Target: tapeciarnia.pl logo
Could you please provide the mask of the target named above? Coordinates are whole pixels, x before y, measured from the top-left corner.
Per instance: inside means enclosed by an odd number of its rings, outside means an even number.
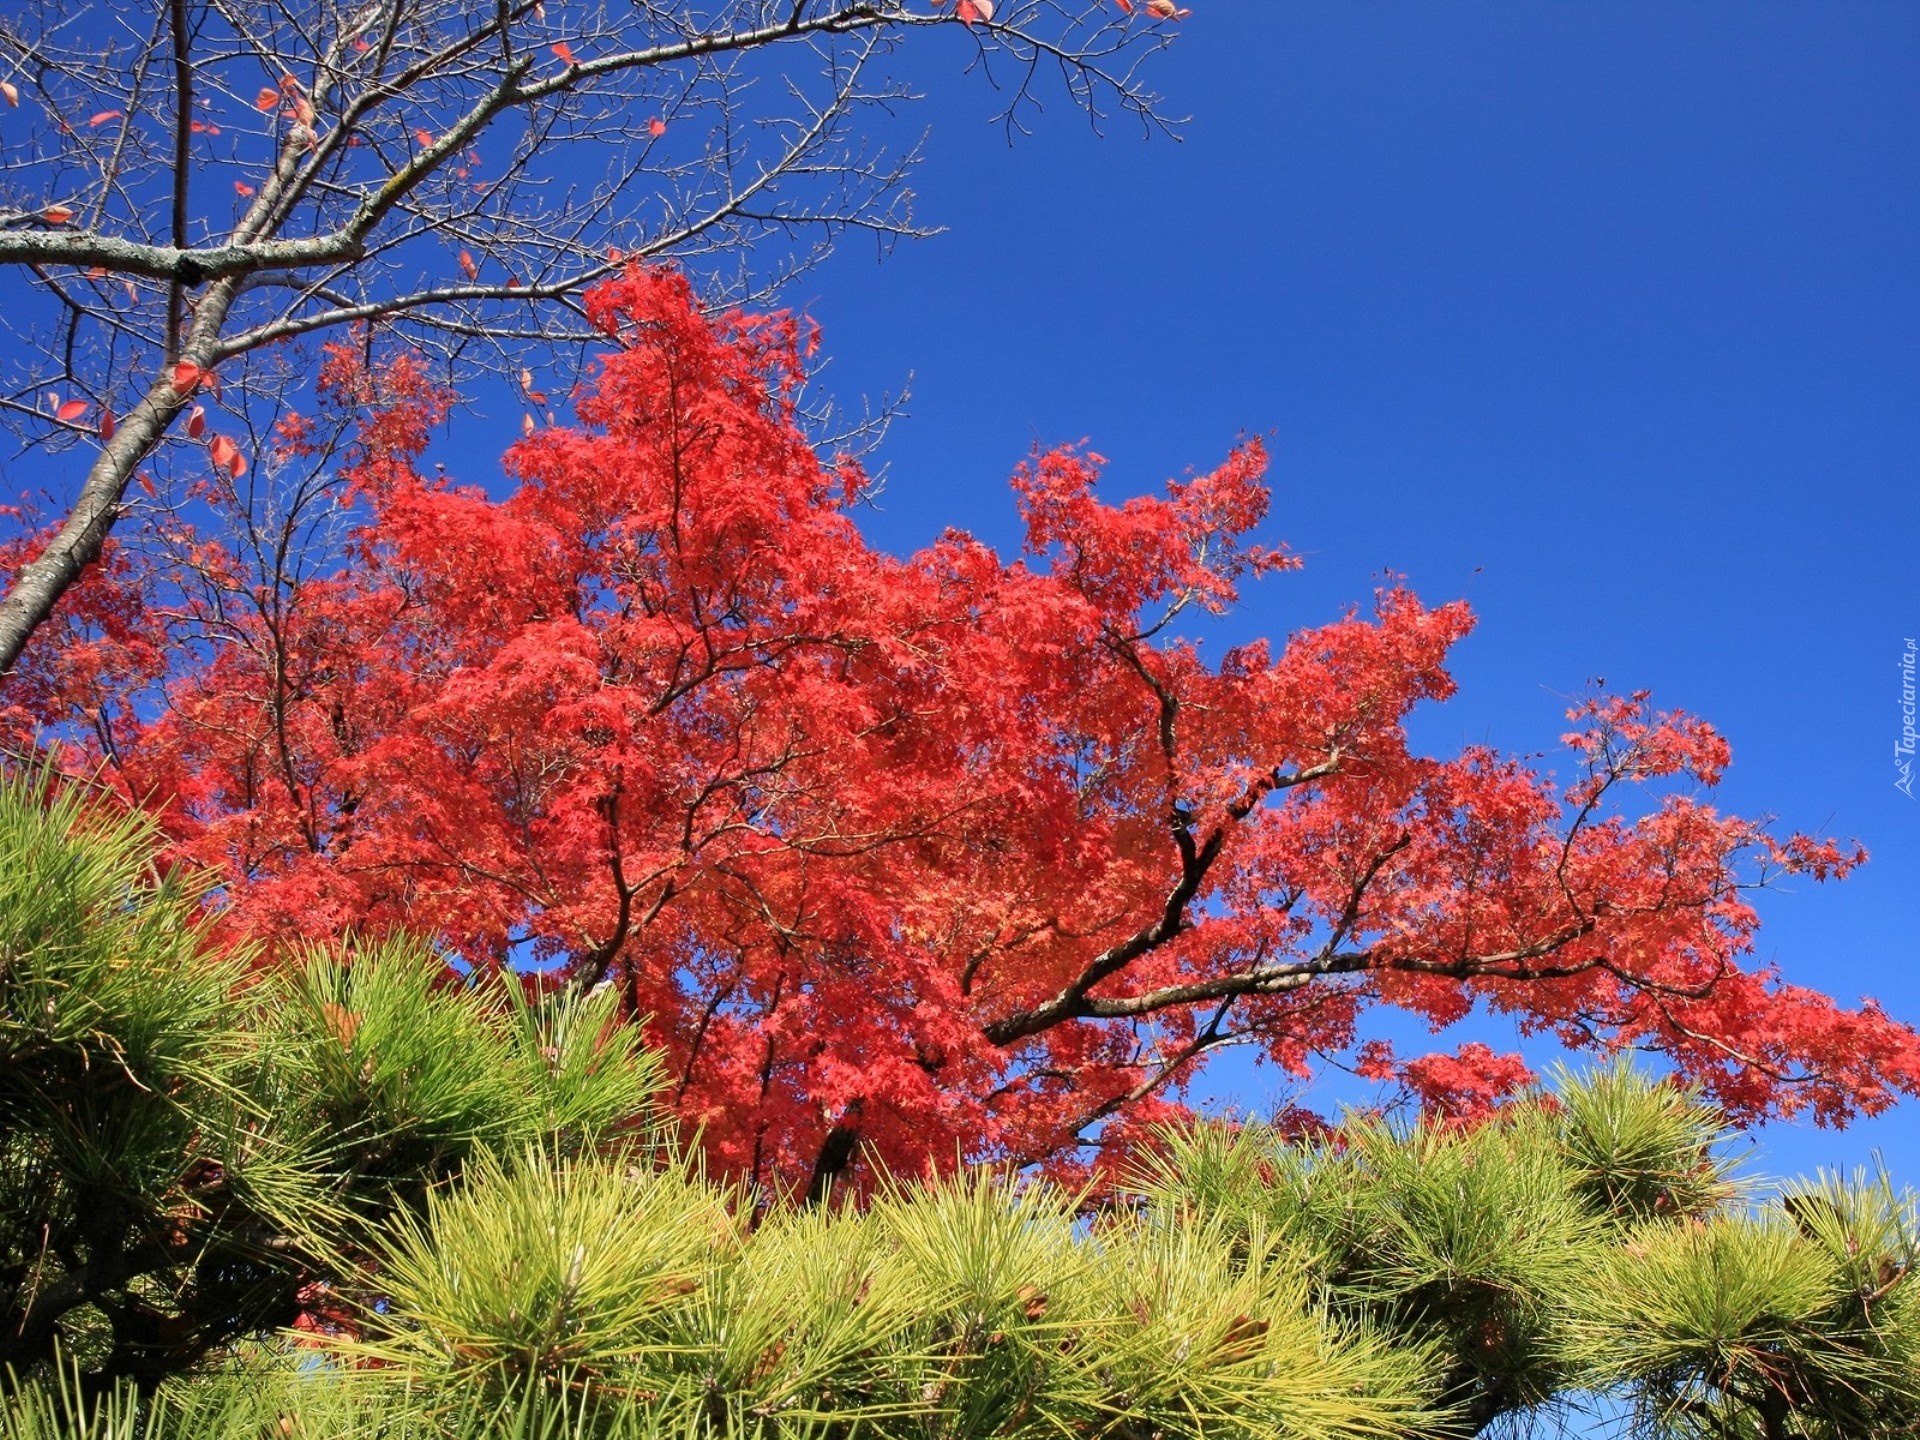
[[[1900,738],[1893,749],[1897,775],[1894,786],[1911,799],[1915,797],[1913,767],[1916,748],[1916,641],[1907,637],[1900,664],[1901,686],[1900,708],[1902,717]]]

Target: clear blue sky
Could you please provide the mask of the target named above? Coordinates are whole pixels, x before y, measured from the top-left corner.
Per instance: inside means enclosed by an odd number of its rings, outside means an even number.
[[[1874,861],[1851,881],[1766,898],[1762,951],[1795,980],[1920,1021],[1920,804],[1894,790],[1900,652],[1920,613],[1920,5],[1911,0],[1421,1],[1190,0],[1196,12],[1156,73],[1170,112],[1192,116],[1176,145],[1115,121],[1101,139],[1061,101],[1013,148],[989,121],[995,96],[959,75],[968,48],[958,32],[914,62],[930,99],[903,123],[932,126],[920,211],[950,230],[879,263],[856,245],[800,283],[792,297],[824,324],[829,386],[843,397],[894,389],[912,372],[913,412],[886,444],[890,481],[869,529],[890,548],[912,549],[951,522],[1007,546],[1016,538],[1005,475],[1033,443],[1092,437],[1120,494],[1214,462],[1241,433],[1269,434],[1276,455],[1273,531],[1307,556],[1306,573],[1267,581],[1219,631],[1220,640],[1320,623],[1368,596],[1383,570],[1403,571],[1427,599],[1469,598],[1482,626],[1457,655],[1462,695],[1422,717],[1423,743],[1553,750],[1564,700],[1593,677],[1711,717],[1735,745],[1724,805],[1864,840]],[[1900,1178],[1920,1184],[1920,1102],[1842,1135],[1777,1126],[1764,1137],[1764,1169],[1863,1164],[1877,1146]],[[1228,1066],[1200,1089],[1256,1109],[1283,1092],[1275,1078]]]

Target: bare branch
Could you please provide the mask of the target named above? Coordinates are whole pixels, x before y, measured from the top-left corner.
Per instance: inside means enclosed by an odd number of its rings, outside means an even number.
[[[226,368],[222,405],[245,431],[251,357],[301,338],[362,325],[426,352],[455,385],[540,364],[577,367],[591,338],[577,295],[633,259],[671,259],[742,295],[780,284],[847,232],[893,240],[927,233],[912,217],[906,183],[918,143],[891,150],[862,136],[866,116],[883,120],[912,94],[883,68],[894,47],[921,33],[968,34],[984,63],[1016,67],[1008,112],[1014,124],[1037,103],[1036,78],[1050,69],[1071,98],[1097,119],[1108,107],[1160,124],[1136,65],[1166,41],[1168,28],[1093,0],[1010,0],[991,23],[963,28],[950,11],[913,11],[901,0],[503,0],[479,8],[460,0],[164,0],[102,0],[84,16],[53,0],[30,0],[0,18],[0,64],[22,96],[0,159],[0,264],[18,267],[29,292],[0,319],[12,333],[0,409],[46,455],[90,443],[38,402],[49,390],[126,417],[85,467],[54,543],[18,575],[0,607],[0,676],[113,529],[134,474],[193,448],[163,445],[190,397],[168,379],[175,365]]]

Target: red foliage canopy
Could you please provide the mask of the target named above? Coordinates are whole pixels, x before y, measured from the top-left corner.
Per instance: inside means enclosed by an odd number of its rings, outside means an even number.
[[[793,412],[803,335],[786,317],[701,319],[676,275],[635,272],[593,295],[591,316],[616,345],[572,428],[541,428],[508,454],[506,499],[423,475],[417,465],[447,402],[404,357],[371,370],[336,347],[322,380],[350,440],[332,492],[344,563],[304,576],[237,500],[239,477],[218,469],[203,495],[229,527],[219,543],[168,522],[161,561],[120,556],[71,596],[63,625],[8,685],[12,724],[76,733],[120,794],[161,811],[182,857],[218,871],[230,929],[269,941],[412,926],[473,967],[556,966],[578,984],[614,983],[671,1059],[675,1103],[726,1171],[798,1184],[843,1165],[856,1139],[896,1166],[995,1156],[1063,1165],[1171,1110],[1201,1054],[1240,1039],[1289,1070],[1360,1044],[1363,1012],[1383,1002],[1445,1024],[1482,1005],[1584,1049],[1655,1046],[1739,1117],[1801,1109],[1833,1121],[1920,1088],[1920,1038],[1872,1006],[1850,1011],[1751,964],[1750,889],[1780,872],[1843,873],[1859,855],[1719,813],[1704,798],[1728,758],[1714,730],[1633,696],[1580,706],[1568,785],[1483,749],[1442,760],[1410,754],[1403,723],[1414,704],[1450,694],[1445,658],[1471,618],[1392,589],[1373,611],[1206,662],[1169,622],[1232,603],[1239,582],[1292,561],[1246,541],[1266,510],[1261,447],[1247,443],[1215,471],[1116,506],[1094,498],[1099,456],[1071,448],[1036,456],[1013,478],[1029,541],[1012,564],[960,532],[905,560],[873,551],[848,515],[865,477],[817,457]],[[1493,1104],[1527,1072],[1482,1046],[1402,1063],[1376,1041],[1359,1050],[1363,1071],[1400,1077],[1455,1114]],[[333,463],[326,423],[289,418],[256,470]]]

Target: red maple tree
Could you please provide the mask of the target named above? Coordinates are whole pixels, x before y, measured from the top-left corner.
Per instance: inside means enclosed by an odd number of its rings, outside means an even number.
[[[577,985],[614,984],[671,1062],[672,1101],[726,1171],[780,1184],[824,1183],[863,1147],[894,1167],[993,1157],[1071,1168],[1170,1113],[1203,1054],[1237,1040],[1294,1072],[1339,1053],[1461,1115],[1495,1104],[1528,1074],[1484,1046],[1403,1061],[1361,1029],[1370,1006],[1397,1005],[1442,1026],[1481,1006],[1582,1050],[1653,1047],[1740,1118],[1805,1109],[1834,1122],[1920,1088],[1920,1037],[1870,1004],[1850,1011],[1753,963],[1750,889],[1785,871],[1840,875],[1860,853],[1720,813],[1707,801],[1728,749],[1711,727],[1633,696],[1579,706],[1568,783],[1481,748],[1444,760],[1409,751],[1408,711],[1453,689],[1444,663],[1470,614],[1389,589],[1372,611],[1205,662],[1175,618],[1231,605],[1240,582],[1293,561],[1247,540],[1267,509],[1257,442],[1157,499],[1097,500],[1098,455],[1072,448],[1037,455],[1014,476],[1027,547],[1012,563],[957,531],[904,560],[871,549],[849,513],[868,481],[853,463],[822,463],[794,410],[808,336],[791,317],[701,318],[676,274],[637,270],[593,293],[589,315],[613,344],[574,428],[539,428],[508,453],[505,499],[424,473],[420,462],[449,402],[403,354],[371,367],[352,345],[328,351],[328,416],[284,421],[262,466],[311,468],[307,499],[264,526],[231,462],[208,467],[213,539],[175,520],[86,580],[4,693],[16,735],[65,733],[69,762],[162,814],[182,860],[217,871],[227,929],[269,943],[406,927],[433,935],[460,967],[555,970]]]

